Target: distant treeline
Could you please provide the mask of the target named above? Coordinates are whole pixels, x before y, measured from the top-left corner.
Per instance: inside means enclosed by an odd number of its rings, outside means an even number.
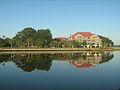
[[[114,45],[114,47],[120,47],[120,45]]]
[[[56,48],[65,48],[80,47],[86,46],[87,44],[86,42],[80,43],[82,42],[78,42],[74,40],[69,41],[67,40],[58,40],[52,39],[52,34],[50,30],[51,29],[40,29],[36,30],[30,27],[26,27],[28,28],[24,28],[22,31],[18,32],[17,33],[13,38],[9,38],[5,36],[0,37],[0,47],[3,48],[3,47],[8,48],[51,48],[49,47]],[[113,41],[108,38],[102,36],[98,36],[102,39],[102,46],[105,47],[110,47],[114,45]]]
[[[8,38],[7,39],[4,35],[3,38],[0,38],[0,47],[15,47],[19,48],[28,47],[48,47],[48,46],[52,40],[52,35],[49,29],[40,29],[36,30],[30,27],[29,28],[25,28],[21,31],[16,34],[12,39]]]

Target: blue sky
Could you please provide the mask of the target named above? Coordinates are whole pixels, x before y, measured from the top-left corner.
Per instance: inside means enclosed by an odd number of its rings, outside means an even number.
[[[114,41],[116,45],[117,44],[120,44],[120,0],[0,0],[0,36],[7,35],[5,36],[11,37],[15,36],[16,33],[26,27],[32,27],[36,29],[45,28],[49,28],[51,31],[53,35],[53,37],[61,36],[65,36],[68,37],[69,35],[79,31],[79,32],[84,31],[86,31],[101,35],[108,37]]]

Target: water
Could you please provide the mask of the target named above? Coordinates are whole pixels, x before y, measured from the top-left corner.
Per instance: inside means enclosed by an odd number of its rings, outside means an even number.
[[[120,53],[119,51],[117,52],[63,52],[55,53],[57,52],[47,53],[36,52],[34,53],[0,53],[0,90],[120,90]]]

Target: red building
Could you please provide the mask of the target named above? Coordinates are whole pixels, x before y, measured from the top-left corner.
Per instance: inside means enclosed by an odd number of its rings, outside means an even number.
[[[67,38],[65,37],[57,37],[53,38],[53,40],[67,40]]]
[[[101,46],[102,42],[101,38],[97,35],[90,32],[76,32],[75,34],[69,35],[71,36],[67,39],[70,40],[75,40],[81,43],[84,43],[82,42],[86,43],[86,47],[101,47],[102,45]]]
[[[90,36],[95,35],[90,32],[78,32],[72,35],[71,36],[72,39],[76,39],[77,37],[75,36],[79,36],[88,37],[92,37]]]

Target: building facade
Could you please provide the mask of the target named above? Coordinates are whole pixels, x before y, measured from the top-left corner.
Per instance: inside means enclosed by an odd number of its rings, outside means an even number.
[[[88,48],[93,47],[102,47],[102,39],[97,35],[90,32],[78,32],[76,33],[69,36],[71,37],[68,37],[68,40],[73,40],[77,41],[81,43],[85,43],[87,44],[83,47],[90,47]]]

